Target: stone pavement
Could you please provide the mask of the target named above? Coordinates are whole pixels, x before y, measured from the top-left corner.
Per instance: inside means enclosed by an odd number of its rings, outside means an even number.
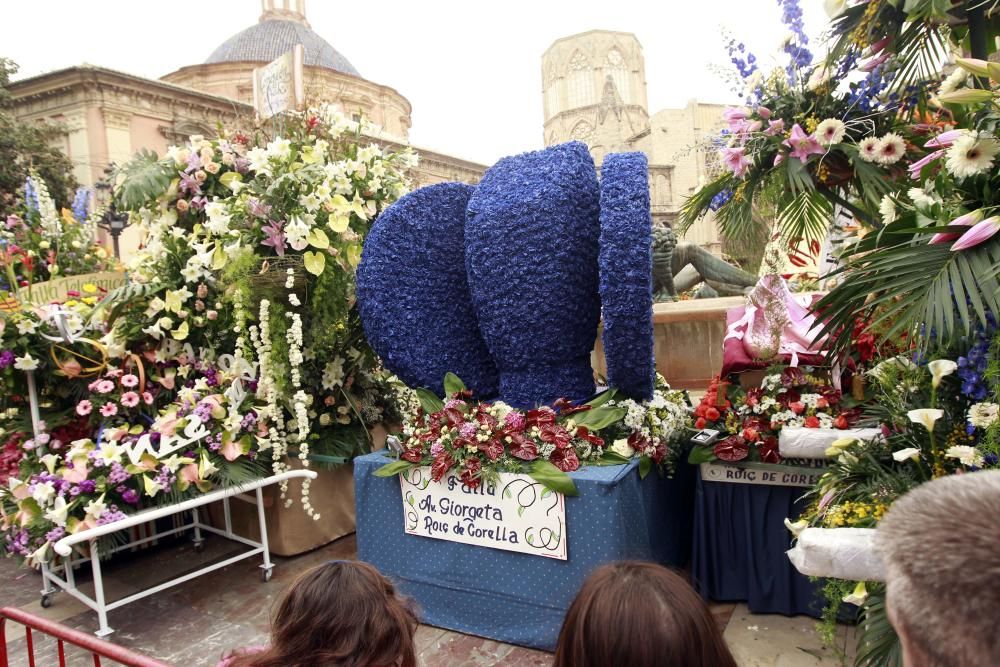
[[[227,650],[266,642],[269,612],[284,588],[302,571],[327,560],[353,558],[356,554],[355,538],[351,535],[309,553],[291,558],[276,558],[273,580],[261,584],[258,574],[259,559],[250,558],[110,612],[109,623],[115,631],[109,640],[167,663],[187,667],[213,666]],[[713,612],[740,665],[751,667],[809,667],[841,664],[830,650],[822,648],[812,618],[751,615],[745,605],[713,605]],[[122,554],[103,568],[107,594],[112,600],[193,569],[204,563],[234,554],[241,548],[219,538],[207,537],[205,550],[197,554],[186,540],[171,542],[132,554]],[[421,626],[416,635],[420,664],[426,667],[542,666],[551,664],[550,654],[428,626]],[[66,594],[57,594],[50,609],[40,607],[41,577],[33,571],[17,568],[13,560],[0,558],[0,606],[15,606],[89,633],[97,628],[96,614]],[[12,651],[11,667],[26,665],[23,628],[11,623],[7,630],[8,646]],[[53,642],[36,638],[37,666],[58,665]],[[68,665],[93,665],[92,660],[69,650]],[[84,581],[90,568],[84,567],[77,580]]]

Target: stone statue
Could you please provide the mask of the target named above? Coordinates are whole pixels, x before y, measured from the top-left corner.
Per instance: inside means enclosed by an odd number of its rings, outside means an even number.
[[[671,301],[676,299],[680,293],[691,289],[700,282],[704,283],[697,293],[695,298],[708,298],[720,296],[736,296],[744,294],[757,283],[757,277],[729,264],[698,245],[687,242],[678,242],[673,230],[666,226],[653,226],[653,292],[655,301]]]

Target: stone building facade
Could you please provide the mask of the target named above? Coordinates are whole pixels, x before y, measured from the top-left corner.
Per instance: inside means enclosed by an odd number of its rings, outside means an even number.
[[[546,146],[577,139],[588,144],[597,165],[608,152],[639,151],[646,153],[649,163],[652,213],[656,224],[674,225],[685,198],[710,178],[712,167],[697,146],[723,127],[721,115],[724,106],[703,104],[693,100],[683,109],[664,109],[649,116],[645,64],[641,45],[633,33],[594,30],[556,40],[542,55],[542,68],[544,120],[543,131]],[[721,243],[714,219],[710,214],[698,222],[683,238],[720,253]]]
[[[60,147],[73,162],[75,179],[84,186],[94,186],[110,163],[121,163],[140,149],[150,149],[162,155],[168,147],[194,134],[212,135],[219,125],[252,124],[252,71],[302,43],[305,49],[304,74],[307,101],[336,103],[347,113],[366,116],[377,128],[372,139],[391,145],[407,145],[411,118],[411,103],[395,89],[363,79],[350,62],[310,28],[305,16],[304,0],[262,0],[263,10],[258,23],[234,35],[212,52],[205,63],[183,67],[157,80],[90,65],[75,66],[16,81],[10,87],[16,116],[25,121],[55,121],[67,128]],[[417,147],[421,162],[412,175],[417,186],[446,181],[477,183],[487,167],[476,163]],[[121,239],[122,255],[126,256],[139,244],[138,231],[127,229]]]

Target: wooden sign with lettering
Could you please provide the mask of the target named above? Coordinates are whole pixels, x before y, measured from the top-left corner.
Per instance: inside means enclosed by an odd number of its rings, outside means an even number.
[[[291,50],[264,66],[253,70],[253,89],[255,110],[261,119],[266,119],[283,112],[300,108],[304,102],[303,75],[303,64],[304,50],[302,44],[297,44]]]
[[[430,467],[412,468],[399,476],[402,493],[405,532],[409,534],[565,560],[567,556],[567,544],[564,495],[549,489],[527,475],[501,473],[497,484],[483,483],[473,490],[464,485],[456,474],[450,473],[438,482],[431,481]]]
[[[702,481],[711,482],[738,483],[756,485],[802,487],[813,487],[826,471],[826,461],[807,459],[785,459],[786,463],[778,464],[705,462],[700,464]]]
[[[126,274],[122,272],[100,272],[59,278],[20,288],[17,294],[9,294],[3,295],[3,303],[9,300],[13,305],[12,309],[16,309],[18,300],[23,304],[44,305],[54,302],[62,302],[72,298],[69,293],[73,292],[80,296],[95,296],[99,297],[103,294],[123,285],[127,282]],[[88,294],[82,287],[89,284],[93,285],[104,291],[96,294]]]

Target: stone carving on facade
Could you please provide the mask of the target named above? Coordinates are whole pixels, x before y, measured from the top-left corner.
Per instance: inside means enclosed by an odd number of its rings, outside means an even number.
[[[757,278],[717,257],[698,245],[687,242],[678,242],[673,230],[666,226],[655,226],[653,230],[653,289],[655,301],[674,301],[682,293],[692,289],[699,284],[703,283],[694,298],[743,295],[757,283]]]

